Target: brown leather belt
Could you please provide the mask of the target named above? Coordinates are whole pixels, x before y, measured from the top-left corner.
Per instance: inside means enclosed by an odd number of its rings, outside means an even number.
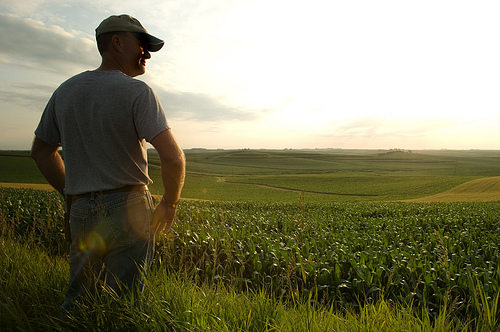
[[[86,193],[77,195],[67,195],[70,196],[73,202],[81,198],[87,198],[92,196],[93,195],[97,196],[105,194],[110,194],[123,192],[142,191],[147,191],[148,189],[146,185],[140,184],[142,185],[129,185],[115,189],[99,191],[91,192]]]

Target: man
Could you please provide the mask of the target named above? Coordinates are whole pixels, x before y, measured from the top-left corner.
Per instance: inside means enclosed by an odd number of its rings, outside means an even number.
[[[148,33],[137,19],[127,15],[107,17],[96,29],[96,41],[103,61],[98,69],[84,72],[69,79],[58,87],[48,102],[35,133],[31,154],[43,175],[53,187],[66,197],[67,211],[70,207],[67,236],[70,242],[70,280],[63,308],[63,315],[72,308],[74,302],[79,296],[103,283],[109,286],[120,295],[129,290],[142,290],[144,276],[151,262],[154,249],[154,236],[169,230],[172,225],[184,180],[185,170],[184,154],[171,133],[163,110],[153,90],[146,83],[132,78],[145,73],[147,60],[151,58],[151,53],[161,49],[164,42]],[[152,182],[148,175],[146,142],[150,142],[158,152],[161,162],[161,171],[165,192],[158,207],[154,210],[152,198],[146,186]],[[64,161],[57,152],[62,147]]]

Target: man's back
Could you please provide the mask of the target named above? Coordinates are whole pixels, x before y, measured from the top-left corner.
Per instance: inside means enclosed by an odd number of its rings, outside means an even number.
[[[62,145],[66,168],[66,193],[77,194],[94,191],[114,189],[128,185],[151,183],[147,173],[146,141],[150,141],[159,133],[168,128],[163,110],[154,93],[146,84],[117,71],[87,71],[71,78],[62,84],[55,92],[48,104],[36,133],[41,138],[49,144]]]
[[[163,47],[164,41],[149,34],[136,18],[124,14],[104,19],[96,29],[97,46],[102,58],[101,64],[97,70],[84,72],[66,81],[55,91],[46,107],[35,133],[31,154],[42,174],[53,187],[65,196],[65,234],[70,246],[69,262],[70,270],[69,284],[61,312],[61,319],[67,318],[78,299],[102,281],[119,295],[143,290],[146,273],[151,264],[154,247],[154,235],[169,231],[173,223],[185,176],[185,156],[169,129],[164,112],[155,94],[146,84],[132,78],[145,73],[147,60],[151,58],[150,52],[157,52]],[[165,191],[160,203],[155,208],[151,194],[144,185],[151,182],[147,174],[146,141],[151,143],[158,152],[163,183]],[[64,161],[58,152],[61,145],[63,149]]]

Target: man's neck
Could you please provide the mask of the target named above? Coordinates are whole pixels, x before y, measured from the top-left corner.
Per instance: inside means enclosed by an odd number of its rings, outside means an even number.
[[[125,74],[128,75],[128,74],[124,67],[120,62],[119,60],[114,57],[111,57],[103,55],[101,65],[95,70],[98,71],[111,71],[116,70],[120,71]]]

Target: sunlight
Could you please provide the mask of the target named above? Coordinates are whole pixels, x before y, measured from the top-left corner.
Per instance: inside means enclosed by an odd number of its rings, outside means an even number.
[[[137,14],[151,31],[166,40],[165,49],[148,60],[146,76],[140,77],[156,91],[178,136],[188,138],[180,143],[185,147],[200,146],[212,141],[213,147],[223,146],[236,132],[241,142],[253,141],[266,133],[268,142],[316,142],[315,136],[325,145],[325,135],[333,138],[327,144],[366,147],[393,141],[393,137],[356,135],[338,140],[338,130],[367,119],[384,118],[386,130],[378,129],[377,133],[392,133],[420,128],[421,148],[448,145],[449,137],[440,135],[433,125],[439,122],[446,133],[458,123],[476,123],[473,136],[465,138],[453,133],[462,142],[482,142],[489,147],[497,130],[487,125],[489,118],[496,116],[500,101],[495,97],[500,87],[500,61],[500,44],[491,42],[500,28],[496,15],[499,4],[490,1],[474,5],[449,1],[409,3],[389,0],[385,1],[336,2],[326,1],[294,2],[277,0],[272,2],[260,0],[232,2],[216,0],[202,3],[162,2],[153,15],[139,8]],[[95,68],[98,54],[92,39],[96,23],[109,12],[86,13],[94,19],[84,21],[72,14],[86,7],[84,3],[77,9],[72,4],[64,11],[68,16],[60,17],[37,15],[28,9],[24,16],[14,12],[0,17],[14,27],[12,38],[28,38],[23,45],[6,44],[0,57],[0,73],[24,87],[13,89],[11,81],[0,84],[0,98],[8,108],[10,123],[19,124],[15,140],[5,133],[2,140],[4,148],[31,144],[34,123],[51,94],[36,87],[43,81],[55,86],[75,73],[76,68]],[[410,125],[413,121],[429,123],[432,128]],[[57,57],[53,53],[53,40],[59,40]],[[127,1],[120,6],[124,11],[134,6]],[[349,133],[364,133],[362,127]],[[192,137],[192,126],[199,128]],[[38,47],[24,47],[33,44]]]

